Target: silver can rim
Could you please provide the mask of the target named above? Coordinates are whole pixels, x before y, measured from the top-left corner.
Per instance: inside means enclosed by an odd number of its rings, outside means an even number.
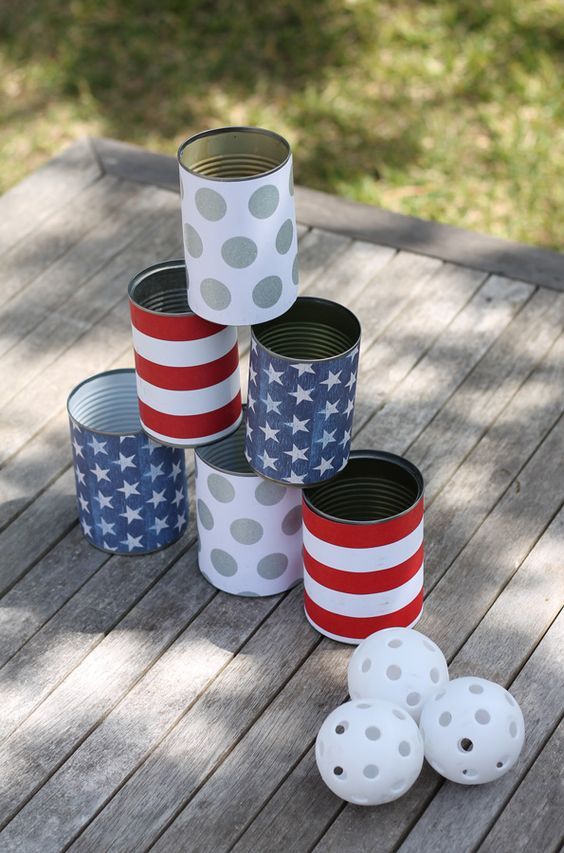
[[[224,126],[206,130],[193,135],[180,144],[177,153],[177,159],[180,167],[190,174],[202,180],[209,180],[221,183],[235,183],[256,180],[273,174],[285,167],[291,158],[291,148],[289,143],[281,134],[265,128],[249,126]],[[256,133],[271,137],[281,142],[287,148],[287,153],[282,163],[272,169],[256,175],[252,175],[236,178],[225,178],[203,175],[189,168],[183,161],[183,153],[188,146],[198,140],[210,136],[217,136],[226,132]]]
[[[99,372],[84,379],[73,388],[67,397],[66,408],[70,420],[82,429],[92,433],[117,437],[124,436],[133,436],[137,437],[142,436],[148,437],[142,426],[133,431],[113,431],[93,429],[80,421],[71,413],[70,408],[73,396],[84,386],[95,380],[112,375],[123,374],[130,374],[135,379],[135,368],[119,368],[111,370]]]
[[[140,304],[136,298],[135,294],[138,286],[148,278],[162,271],[166,271],[178,269],[183,269],[185,276],[187,272],[186,264],[184,260],[179,259],[175,260],[164,261],[154,264],[137,273],[130,281],[128,287],[128,296],[131,302],[140,310],[148,314],[161,317],[182,318],[196,316],[194,311],[190,310],[181,312],[156,311]]]

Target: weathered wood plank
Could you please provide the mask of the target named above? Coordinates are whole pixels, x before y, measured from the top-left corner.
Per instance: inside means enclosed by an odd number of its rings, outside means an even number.
[[[517,791],[514,795],[480,848],[480,853],[493,853],[505,849],[518,853],[532,850],[550,853],[561,850],[564,836],[564,780],[562,772],[562,756],[564,752],[564,722],[561,722]]]
[[[67,205],[56,212],[39,226],[31,237],[17,243],[2,254],[2,288],[4,304],[21,292],[53,263],[63,256],[73,245],[79,241],[97,224],[113,212],[130,197],[138,193],[138,186],[120,181],[116,178],[106,176],[88,187]]]
[[[31,637],[94,575],[103,564],[109,560],[110,556],[86,544],[80,527],[76,525],[67,536],[28,572],[0,601],[0,666],[4,665],[18,650]]]
[[[75,197],[104,174],[88,140],[84,138],[77,141],[21,181],[0,197],[0,253],[6,251],[9,247],[33,233],[42,222],[57,210],[65,206]]]
[[[534,291],[530,285],[492,277],[483,286],[443,333],[416,367],[395,387],[393,400],[389,400],[361,430],[363,445],[384,448],[395,453],[412,443],[464,379],[473,365],[481,358]]]
[[[304,619],[301,604],[301,588],[295,588],[252,637],[229,665],[223,670],[186,714],[71,847],[73,851],[103,850],[113,846],[121,850],[144,850],[171,820],[180,808],[201,785],[216,765],[244,734],[320,640]],[[277,652],[276,666],[272,665],[273,649]]]
[[[280,596],[260,599],[244,599],[218,594],[145,675],[17,815],[2,834],[0,841],[3,850],[25,850],[29,853],[63,849],[71,842],[158,744],[255,631],[280,602]]]
[[[543,288],[535,293],[423,432],[409,448],[410,458],[425,470],[427,507],[451,478],[456,468],[474,447],[490,425],[499,415],[550,348],[563,329],[564,315],[564,297]],[[443,452],[448,443],[448,453]]]
[[[487,272],[516,278],[559,290],[564,288],[564,257],[556,252],[465,230],[452,226],[400,214],[302,187],[296,187],[296,204],[298,221],[308,226],[336,232],[353,239],[377,243],[434,257]],[[178,192],[178,166],[175,158],[146,151],[138,147],[107,139],[94,139],[94,144],[105,172],[133,180],[150,183]]]
[[[180,555],[183,546],[179,543],[164,551],[136,560],[128,571],[133,584],[137,573],[141,575],[139,594],[143,594],[142,560],[153,575],[154,586],[145,583],[145,594],[104,639],[97,637],[98,643],[75,667],[60,684],[51,681],[52,691],[0,747],[0,821],[3,826],[52,774],[145,673],[217,592],[200,575],[195,564],[195,546],[188,553],[188,558],[176,561],[167,572],[171,560]],[[91,581],[96,586],[101,575],[108,574],[107,607],[116,607],[115,617],[119,618],[119,602],[114,591],[114,580],[109,572],[113,562],[112,558],[105,573],[104,569]],[[68,638],[67,653],[72,655],[72,638]],[[90,602],[90,608],[95,612],[99,604],[95,600]],[[115,606],[111,604],[111,598],[116,598]],[[58,654],[55,644],[54,657]]]

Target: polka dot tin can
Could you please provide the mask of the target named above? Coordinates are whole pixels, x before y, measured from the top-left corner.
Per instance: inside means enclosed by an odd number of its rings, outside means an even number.
[[[136,275],[128,287],[140,415],[143,428],[154,440],[167,445],[189,447],[218,440],[237,428],[242,418],[238,345],[236,328],[213,323],[198,316],[192,311],[187,299],[185,265],[183,261],[170,261],[152,266]]]
[[[302,580],[302,557],[301,492],[258,477],[249,467],[243,452],[244,430],[242,425],[234,434],[212,445],[197,448],[195,455],[195,484],[199,546],[199,567],[205,578],[214,586],[228,593],[243,596],[267,596],[285,591]]]
[[[225,127],[198,134],[182,144],[178,153],[183,231],[186,263],[189,275],[189,299],[194,312],[208,320],[229,325],[247,325],[263,322],[278,316],[288,310],[297,297],[298,267],[291,147],[283,137],[266,129],[247,127]]]
[[[412,463],[400,456],[380,451],[359,450],[352,452],[344,470],[330,482],[303,491],[303,548],[305,613],[311,624],[321,633],[338,641],[355,644],[381,629],[414,626],[422,613],[424,560],[423,545],[424,504],[422,475]]]
[[[159,550],[175,542],[186,530],[188,518],[187,489],[184,453],[181,449],[165,447],[151,441],[142,430],[139,418],[134,370],[126,369],[110,371],[90,377],[73,389],[67,403],[70,425],[78,514],[83,534],[91,544],[104,551],[129,555],[139,555]]]
[[[361,332],[359,321],[349,309],[330,300],[301,296],[287,313],[277,319],[252,327],[246,423],[246,456],[252,468],[261,475],[275,481],[292,485],[307,486],[333,478],[346,465],[350,450]]]

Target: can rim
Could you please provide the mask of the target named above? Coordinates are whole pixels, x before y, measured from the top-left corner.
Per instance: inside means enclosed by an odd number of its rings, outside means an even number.
[[[128,287],[128,296],[131,302],[140,310],[153,315],[163,317],[176,317],[180,318],[185,317],[195,316],[195,312],[191,310],[179,312],[155,311],[142,305],[135,297],[135,292],[140,284],[148,278],[155,274],[166,270],[183,269],[186,275],[187,270],[185,261],[180,259],[165,261],[154,264],[137,273],[130,281]]]
[[[343,313],[348,314],[358,329],[358,334],[353,344],[346,350],[334,355],[321,358],[302,358],[286,356],[278,353],[261,343],[257,338],[255,334],[255,328],[258,326],[265,326],[278,321],[284,317],[284,314],[263,323],[251,325],[251,340],[264,351],[279,359],[290,363],[297,362],[305,362],[313,364],[321,364],[343,358],[348,356],[354,349],[360,345],[361,335],[361,325],[359,320],[352,310],[340,303],[322,297],[312,296],[299,296],[288,310],[289,311],[293,310],[297,304],[306,302],[333,306]]]
[[[133,436],[146,435],[141,425],[138,430],[130,431],[113,431],[98,429],[93,429],[84,424],[73,415],[70,410],[70,406],[73,396],[84,386],[94,380],[113,375],[126,373],[135,377],[135,370],[132,368],[120,368],[101,372],[88,377],[76,385],[70,392],[67,398],[66,407],[69,418],[75,424],[82,429],[96,434],[114,436]]]
[[[248,126],[226,126],[209,129],[198,133],[185,140],[178,148],[177,155],[179,166],[190,174],[203,180],[209,180],[216,181],[220,183],[233,183],[254,180],[271,175],[283,168],[288,162],[291,156],[291,150],[290,145],[286,139],[279,133],[264,128]],[[198,140],[210,136],[217,136],[226,132],[257,133],[272,137],[283,143],[287,150],[287,154],[282,163],[274,168],[256,175],[252,175],[235,178],[226,178],[203,175],[191,169],[183,162],[182,158],[184,151],[189,145]]]
[[[303,488],[303,499],[308,508],[317,515],[336,523],[351,525],[365,526],[384,523],[401,518],[413,510],[422,498],[424,491],[424,478],[417,466],[404,457],[385,451],[365,449],[366,450],[351,450],[346,467],[334,477],[329,480]],[[393,463],[407,471],[414,479],[417,485],[417,494],[411,505],[401,512],[381,519],[363,520],[347,519],[329,514],[317,508],[311,499],[308,492],[324,484],[333,482],[345,473],[349,463],[352,459],[375,459]]]

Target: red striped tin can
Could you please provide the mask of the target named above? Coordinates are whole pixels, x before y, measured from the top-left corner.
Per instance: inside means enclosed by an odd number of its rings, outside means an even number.
[[[186,447],[210,443],[229,434],[237,428],[242,418],[238,348],[236,328],[213,323],[198,316],[191,311],[187,299],[185,265],[183,261],[170,261],[155,265],[139,273],[128,286],[140,417],[143,428],[153,439],[163,444]]]
[[[423,546],[424,504],[422,475],[414,465],[402,457],[379,451],[353,451],[344,470],[329,482],[303,491],[303,543],[305,612],[310,623],[320,632],[338,641],[356,644],[377,630],[393,627],[410,627],[417,622],[422,612],[424,559]]]

